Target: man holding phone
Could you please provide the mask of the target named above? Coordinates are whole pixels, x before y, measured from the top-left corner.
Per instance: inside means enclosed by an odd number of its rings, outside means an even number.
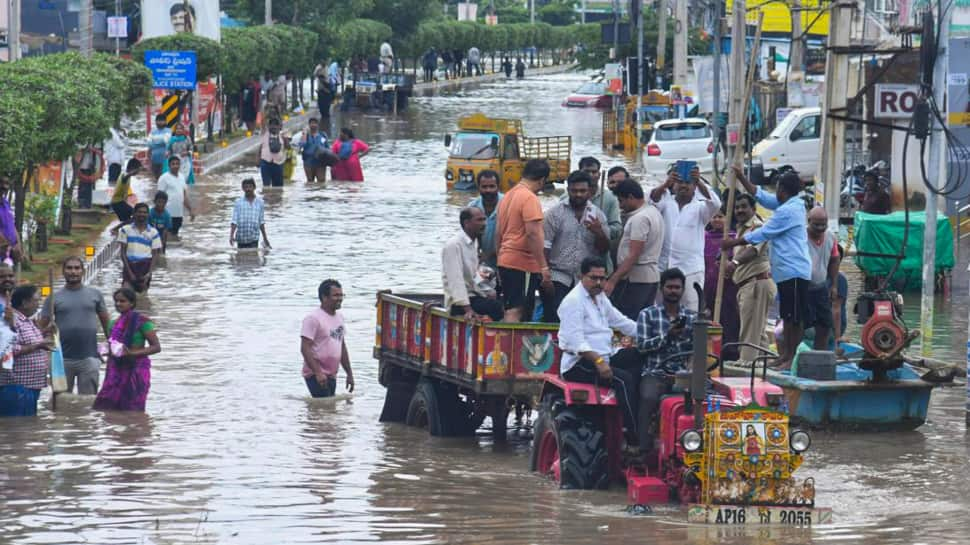
[[[704,255],[706,226],[720,209],[721,201],[716,191],[711,191],[701,179],[696,161],[677,161],[666,182],[651,191],[650,196],[665,220],[664,243],[660,258],[660,269],[679,268],[686,277],[683,293],[683,304],[693,310],[698,308],[698,298],[693,286],[696,282],[703,287],[705,280],[705,264]]]
[[[672,391],[672,381],[668,378],[678,371],[683,370],[692,350],[692,328],[697,313],[681,304],[686,279],[684,274],[679,268],[669,268],[660,275],[660,286],[663,302],[642,309],[637,322],[637,347],[644,356],[644,366],[639,388],[640,394],[639,425],[642,450],[649,452],[653,449],[652,422],[656,416],[661,397]]]

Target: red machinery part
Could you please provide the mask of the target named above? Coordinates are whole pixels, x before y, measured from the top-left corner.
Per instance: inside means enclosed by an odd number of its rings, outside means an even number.
[[[867,354],[874,357],[880,357],[898,351],[906,341],[906,332],[901,323],[897,322],[893,309],[893,303],[889,301],[875,301],[873,314],[863,327],[861,333],[861,342],[864,349]]]

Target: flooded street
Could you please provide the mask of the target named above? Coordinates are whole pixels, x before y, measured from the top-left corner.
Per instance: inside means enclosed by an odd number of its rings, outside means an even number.
[[[934,391],[927,425],[907,434],[816,433],[800,475],[815,476],[819,506],[833,508],[835,524],[816,529],[689,527],[680,507],[660,507],[650,516],[636,517],[625,514],[626,492],[618,485],[608,492],[563,491],[528,471],[529,440],[513,437],[506,443],[494,443],[490,437],[441,439],[402,425],[378,423],[384,395],[372,356],[376,290],[439,291],[441,244],[458,229],[458,211],[472,196],[444,192],[445,133],[454,132],[457,116],[479,111],[498,117],[522,118],[528,135],[573,135],[573,166],[583,154],[602,157],[599,112],[560,108],[562,98],[581,83],[582,75],[562,75],[521,82],[498,82],[413,100],[411,110],[395,119],[355,114],[342,121],[373,148],[363,162],[366,183],[306,187],[301,169],[283,192],[264,194],[271,251],[264,256],[237,253],[228,244],[230,210],[243,177],[259,178],[254,158],[201,181],[193,190],[202,213],[182,230],[185,242],[170,249],[144,306],[156,322],[163,352],[155,357],[147,415],[91,413],[89,400],[66,401],[55,415],[43,402],[37,418],[3,419],[0,447],[0,543],[266,544],[271,543],[554,543],[561,544],[808,543],[897,544],[970,542],[968,456],[962,387]],[[317,305],[317,284],[331,276],[344,284],[347,337],[358,389],[348,401],[311,400],[300,375],[299,330],[302,317]],[[966,297],[940,310],[956,312],[951,336],[943,334],[948,318],[938,319],[938,358],[963,362]],[[95,279],[107,296],[121,281],[117,264]],[[918,305],[918,295],[910,294],[907,306]],[[605,159],[605,169],[621,159]]]

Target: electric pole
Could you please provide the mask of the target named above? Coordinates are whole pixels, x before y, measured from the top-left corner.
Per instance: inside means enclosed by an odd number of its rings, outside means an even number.
[[[791,27],[792,25],[790,50],[788,63],[789,67],[788,73],[790,78],[792,73],[797,72],[802,73],[804,64],[804,38],[802,34],[801,19],[802,21],[801,0],[792,0],[791,9]]]
[[[581,3],[581,24],[585,24],[586,22],[586,18],[587,0],[582,0]]]
[[[665,66],[666,46],[667,14],[667,7],[666,0],[657,0],[658,34],[658,39],[656,65],[657,88],[662,88],[662,80]]]
[[[674,36],[673,83],[680,86],[684,90],[688,84],[687,64],[688,28],[688,11],[687,0],[674,0],[675,4],[674,7],[675,23]]]
[[[734,0],[732,8],[732,25],[730,67],[728,76],[731,82],[730,93],[730,99],[728,111],[728,123],[737,127],[741,121],[743,105],[749,97],[745,97],[745,79],[746,19],[746,5],[745,0]],[[742,137],[739,133],[736,145],[728,145],[729,154],[732,164],[736,163],[734,156],[736,149],[742,142]]]
[[[8,31],[8,47],[9,61],[12,62],[19,59],[21,55],[20,33],[21,25],[21,0],[12,0],[9,12]]]
[[[92,0],[80,0],[79,23],[78,21],[80,41],[80,51],[83,56],[90,56],[93,52],[93,28],[92,13],[93,9]]]
[[[830,26],[827,46],[825,82],[825,95],[822,105],[821,148],[821,180],[823,192],[823,204],[828,218],[829,230],[838,234],[840,185],[844,161],[845,135],[845,122],[828,116],[833,112],[844,115],[848,100],[849,56],[845,50],[850,44],[850,33],[853,16],[856,6],[855,0],[837,0],[830,14]]]
[[[720,152],[721,144],[721,75],[722,35],[722,4],[723,0],[714,0],[713,4],[714,12],[714,38],[715,46],[713,54],[713,98],[712,105],[715,141],[716,143],[713,154],[715,167],[719,165],[717,159]],[[715,180],[721,179],[716,169],[713,174]]]
[[[264,5],[264,20],[266,26],[270,26],[273,24],[272,15],[272,0],[264,0],[265,4]]]
[[[535,0],[529,0],[530,12],[530,23],[533,24],[535,23]]]
[[[935,264],[937,225],[937,195],[927,190],[925,213],[926,217],[923,238],[921,308],[921,354],[926,357],[932,356],[932,348],[936,277]],[[941,112],[945,111],[946,105],[945,93],[947,84],[946,77],[949,49],[949,31],[953,12],[952,8],[938,14],[940,34],[937,38],[937,59],[933,68],[933,100]],[[930,182],[941,187],[946,185],[947,172],[942,158],[946,157],[946,143],[943,137],[943,128],[934,117],[930,115],[930,131],[928,147],[928,170],[927,175]]]

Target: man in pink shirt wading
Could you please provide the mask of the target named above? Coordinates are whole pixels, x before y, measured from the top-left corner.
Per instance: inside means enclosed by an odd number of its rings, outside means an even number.
[[[303,319],[301,331],[301,353],[304,361],[302,373],[312,397],[330,397],[335,395],[338,364],[343,368],[346,374],[346,387],[349,392],[354,391],[354,380],[348,353],[344,339],[345,333],[344,318],[338,311],[342,305],[343,295],[341,285],[335,280],[329,279],[322,282],[317,290],[321,305]]]

